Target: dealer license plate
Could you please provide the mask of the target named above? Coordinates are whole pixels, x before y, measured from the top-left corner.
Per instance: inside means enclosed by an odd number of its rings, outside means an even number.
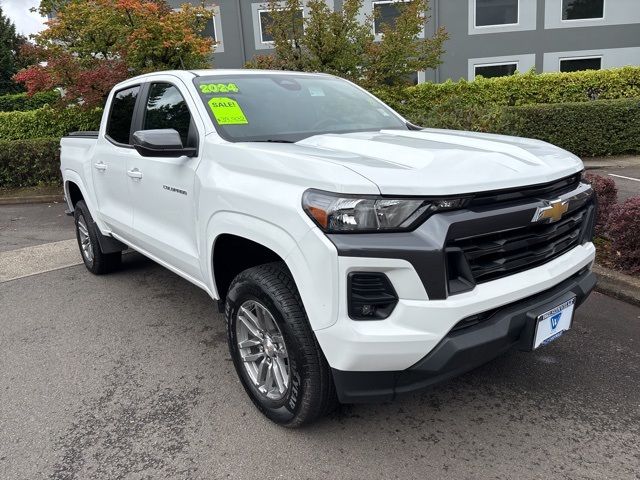
[[[545,345],[559,338],[563,333],[571,328],[575,304],[575,297],[542,314],[537,317],[537,324],[534,339],[533,348],[535,349],[542,345]]]

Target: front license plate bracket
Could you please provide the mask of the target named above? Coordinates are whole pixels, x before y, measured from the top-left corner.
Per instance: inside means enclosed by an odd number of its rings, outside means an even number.
[[[546,338],[542,339],[551,341],[570,329],[572,325],[577,298],[575,293],[569,291],[562,295],[547,303],[527,312],[527,321],[525,327],[521,333],[519,345],[521,350],[530,351],[534,350],[542,345],[542,340],[536,345],[536,339],[541,340],[538,336],[539,332],[539,324],[541,317],[551,312],[555,309],[564,306],[570,309],[570,317],[567,325],[566,318],[562,318],[563,322],[558,324],[552,333],[553,339]]]

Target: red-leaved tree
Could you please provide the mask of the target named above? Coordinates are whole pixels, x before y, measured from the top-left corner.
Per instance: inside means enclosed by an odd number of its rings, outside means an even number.
[[[23,83],[29,94],[58,87],[64,92],[63,101],[67,104],[78,104],[88,107],[101,105],[112,86],[122,80],[135,75],[155,70],[202,68],[209,66],[213,49],[213,41],[200,35],[212,13],[203,6],[183,5],[179,11],[172,10],[164,0],[71,0],[57,3],[43,2],[40,12],[45,13],[55,7],[55,17],[48,22],[48,28],[34,37],[35,45],[28,46],[35,63],[15,74],[16,81]]]

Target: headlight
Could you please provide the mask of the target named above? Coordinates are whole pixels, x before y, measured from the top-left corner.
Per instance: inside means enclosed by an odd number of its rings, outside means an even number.
[[[432,213],[439,211],[461,208],[466,203],[466,198],[437,199],[393,198],[363,195],[359,196],[342,195],[310,189],[303,194],[302,204],[305,211],[321,229],[328,233],[353,232],[375,232],[408,230],[415,226],[419,220],[423,220]]]

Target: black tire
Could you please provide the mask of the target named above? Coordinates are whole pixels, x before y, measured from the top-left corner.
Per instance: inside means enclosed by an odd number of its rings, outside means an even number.
[[[84,201],[80,199],[75,206],[74,215],[76,231],[76,236],[83,261],[87,269],[92,273],[98,275],[106,274],[115,270],[120,266],[122,252],[106,253],[102,252],[98,239],[99,231]],[[83,221],[86,226],[90,248],[91,246],[92,257],[83,250],[82,239],[82,235],[79,226]]]
[[[292,276],[283,262],[275,262],[251,268],[242,272],[233,280],[226,298],[225,312],[230,353],[238,375],[247,393],[255,405],[263,414],[276,423],[286,427],[298,427],[312,422],[328,413],[336,407],[337,401],[333,380],[329,366],[310,327],[303,305]],[[239,308],[248,301],[255,301],[267,308],[282,334],[288,355],[289,377],[289,384],[281,400],[271,400],[261,394],[245,369],[238,345],[236,330]]]

